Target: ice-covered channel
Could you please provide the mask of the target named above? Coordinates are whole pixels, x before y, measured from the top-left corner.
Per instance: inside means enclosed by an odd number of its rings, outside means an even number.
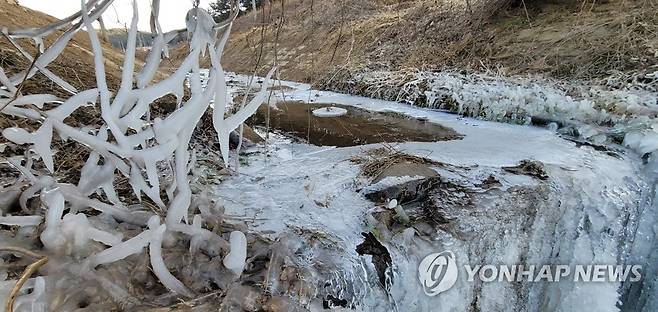
[[[656,208],[653,203],[655,181],[646,172],[640,155],[620,146],[608,146],[606,151],[567,140],[547,129],[482,121],[392,102],[313,90],[308,85],[285,82],[286,92],[273,92],[277,100],[344,104],[375,111],[391,111],[433,122],[453,129],[464,136],[461,140],[395,143],[386,148],[429,159],[440,180],[439,191],[434,193],[432,208],[441,216],[442,222],[414,221],[405,225],[390,226],[381,218],[386,205],[366,199],[362,190],[368,184],[360,174],[360,165],[351,160],[383,146],[379,144],[337,148],[299,143],[278,134],[271,134],[266,145],[246,149],[239,174],[217,188],[217,193],[225,202],[226,212],[247,219],[252,230],[266,233],[282,245],[280,256],[282,267],[296,267],[308,287],[292,288],[282,280],[286,272],[271,272],[269,291],[274,294],[294,296],[305,309],[320,310],[328,306],[338,309],[368,311],[653,311],[658,309],[656,266],[658,260]],[[642,280],[638,282],[575,282],[568,280],[557,282],[469,282],[462,264],[521,264],[528,265],[561,264],[573,266],[580,264],[642,264]],[[460,269],[456,285],[433,298],[425,294],[418,278],[418,264],[429,253],[452,250]],[[391,263],[386,283],[382,285],[372,256],[359,254],[356,250],[368,232],[374,233],[390,253]],[[503,168],[519,165],[523,160],[543,163],[546,179],[511,172]],[[242,76],[231,76],[234,81],[246,81]],[[493,186],[484,186],[484,181],[497,181]],[[402,201],[403,208],[415,205]]]

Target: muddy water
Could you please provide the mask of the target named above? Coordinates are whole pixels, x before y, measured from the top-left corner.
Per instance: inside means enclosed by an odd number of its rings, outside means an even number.
[[[282,102],[277,104],[278,110],[270,109],[270,128],[281,130],[315,145],[326,146],[351,146],[384,142],[404,142],[409,141],[428,142],[461,139],[463,136],[450,128],[434,123],[402,116],[398,114],[374,112],[350,106],[327,104],[307,104],[299,102]],[[312,114],[313,110],[329,106],[334,106],[347,109],[347,114],[339,117],[325,118],[316,117]],[[266,126],[268,108],[264,104],[249,121],[252,125]]]

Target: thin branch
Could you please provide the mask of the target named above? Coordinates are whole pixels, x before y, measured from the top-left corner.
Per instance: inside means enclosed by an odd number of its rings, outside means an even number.
[[[13,307],[16,299],[22,287],[29,278],[33,274],[44,265],[48,262],[48,257],[44,257],[42,258],[26,267],[26,268],[16,284],[12,289],[8,298],[5,308],[7,312],[13,312]]]
[[[0,111],[4,110],[4,109],[17,99],[22,90],[23,87],[25,83],[29,77],[30,72],[34,67],[35,66],[39,56],[41,55],[40,51],[37,51],[37,55],[36,56],[31,63],[23,79],[14,93],[14,95],[12,99],[8,102],[3,105],[0,109]]]
[[[533,27],[529,15],[525,1],[526,0],[522,0],[522,2],[525,13],[528,23],[530,27]]]
[[[48,257],[24,248],[13,246],[0,246],[0,252],[4,252],[19,253],[29,257],[35,258],[39,260],[27,266],[19,279],[15,285],[12,289],[6,303],[5,310],[7,312],[13,312],[13,307],[16,299],[22,287],[29,278],[33,274],[40,268],[48,261]]]
[[[34,252],[30,250],[19,247],[13,246],[0,246],[0,252],[20,253],[26,256],[37,259],[45,257],[42,255],[36,252]]]

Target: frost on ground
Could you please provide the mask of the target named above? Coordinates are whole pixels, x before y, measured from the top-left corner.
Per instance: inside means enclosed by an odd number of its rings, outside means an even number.
[[[617,311],[616,303],[624,292],[618,283],[588,284],[517,284],[498,283],[479,285],[465,281],[466,272],[460,272],[461,278],[453,289],[437,297],[426,297],[417,279],[417,265],[428,253],[451,249],[462,262],[475,263],[623,263],[636,263],[631,258],[652,250],[627,246],[628,241],[640,242],[647,238],[637,236],[637,225],[623,225],[628,220],[652,219],[656,214],[648,204],[646,178],[626,154],[620,159],[588,147],[578,148],[544,130],[465,120],[433,112],[430,118],[440,118],[442,122],[463,132],[468,143],[457,141],[400,144],[396,148],[404,152],[427,157],[437,163],[431,166],[438,174],[439,178],[407,177],[381,180],[408,183],[419,180],[434,185],[427,192],[410,198],[397,197],[406,217],[389,202],[370,202],[363,196],[367,193],[381,191],[383,184],[371,189],[359,174],[359,166],[350,160],[379,146],[370,146],[330,149],[299,144],[271,141],[267,151],[250,153],[242,174],[221,185],[217,191],[225,200],[226,213],[248,219],[253,229],[269,233],[274,238],[285,232],[304,243],[310,234],[327,248],[340,251],[341,260],[326,256],[327,251],[300,242],[295,249],[306,261],[300,264],[297,257],[288,258],[288,266],[307,268],[305,279],[315,281],[313,296],[345,300],[342,305],[362,311],[399,310],[433,311],[433,307],[440,306],[459,311],[475,303],[482,310],[532,311],[551,310],[577,311],[594,307],[602,311]],[[392,259],[389,290],[379,281],[377,270],[369,256],[360,256],[355,250],[363,241],[362,232],[374,233],[389,251]],[[535,159],[545,164],[548,180],[505,170],[525,159]],[[323,281],[333,278],[358,281],[366,286],[357,291],[339,283],[336,289],[321,288]],[[271,286],[272,294],[290,294],[286,288]],[[485,149],[494,145],[501,149],[494,156]],[[481,152],[472,146],[485,146]],[[322,271],[326,267],[332,268],[331,272]],[[628,302],[640,302],[635,297]]]
[[[464,139],[430,143],[410,142],[393,145],[396,152],[426,159],[437,175],[411,171],[407,175],[384,177],[371,182],[359,175],[360,166],[351,161],[379,149],[378,145],[341,148],[318,147],[286,141],[275,135],[264,148],[248,152],[241,174],[216,190],[225,199],[226,212],[251,220],[252,227],[276,237],[282,232],[294,233],[302,241],[309,231],[342,251],[343,261],[329,261],[337,275],[353,281],[353,273],[368,287],[360,292],[342,287],[339,295],[319,287],[316,294],[338,305],[364,311],[385,310],[405,310],[432,311],[439,306],[444,310],[462,311],[474,306],[482,310],[509,311],[583,311],[651,311],[655,309],[656,264],[656,208],[654,204],[655,175],[635,151],[610,142],[599,146],[580,138],[561,137],[552,129],[497,123],[467,118],[399,103],[315,90],[304,84],[281,82],[292,89],[274,95],[277,100],[345,104],[372,110],[394,112],[449,127],[463,135]],[[461,272],[456,287],[436,297],[426,297],[416,277],[418,264],[428,253],[452,250],[462,263],[596,264],[642,264],[644,280],[639,283],[576,283],[565,281],[558,283],[470,283],[465,280],[466,272]],[[372,255],[359,255],[355,248],[364,242],[363,233],[374,233],[390,253],[392,260],[389,273],[390,285],[382,285]],[[304,266],[316,269],[317,249],[301,244],[297,253],[312,255]],[[273,293],[286,294],[286,289],[270,288]],[[243,76],[233,76],[232,80],[247,82]],[[318,279],[318,284],[330,277],[325,274]],[[381,199],[373,203],[365,198]]]

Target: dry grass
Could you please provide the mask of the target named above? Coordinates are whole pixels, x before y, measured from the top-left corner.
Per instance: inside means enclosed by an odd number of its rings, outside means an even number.
[[[475,38],[478,42],[491,42],[487,45],[475,45],[465,56],[472,57],[474,62],[481,63],[490,68],[497,68],[509,73],[546,73],[552,76],[562,78],[595,78],[605,76],[617,71],[630,71],[647,69],[658,62],[658,1],[612,1],[602,3],[578,2],[529,4],[531,25],[521,16],[520,9],[513,9],[506,11],[495,19],[489,27]]]
[[[452,68],[513,74],[538,73],[563,78],[598,78],[616,71],[642,70],[658,63],[658,0],[639,1],[611,0],[604,2],[587,0],[547,1],[495,1],[374,0],[340,1],[288,0],[282,9],[280,1],[274,1],[256,13],[251,13],[237,20],[224,60],[227,68],[235,72],[250,73],[256,68],[259,74],[263,74],[276,62],[280,67],[281,78],[314,83],[320,86],[342,90],[332,83],[353,79],[359,72],[375,70],[397,71],[406,69],[423,70],[437,70]],[[285,12],[282,25],[281,12]]]
[[[440,165],[440,163],[424,158],[404,153],[405,152],[398,151],[389,145],[385,145],[382,147],[369,150],[359,155],[354,156],[349,160],[355,163],[361,165],[361,175],[374,180],[390,167],[400,163],[412,163],[423,164]]]

